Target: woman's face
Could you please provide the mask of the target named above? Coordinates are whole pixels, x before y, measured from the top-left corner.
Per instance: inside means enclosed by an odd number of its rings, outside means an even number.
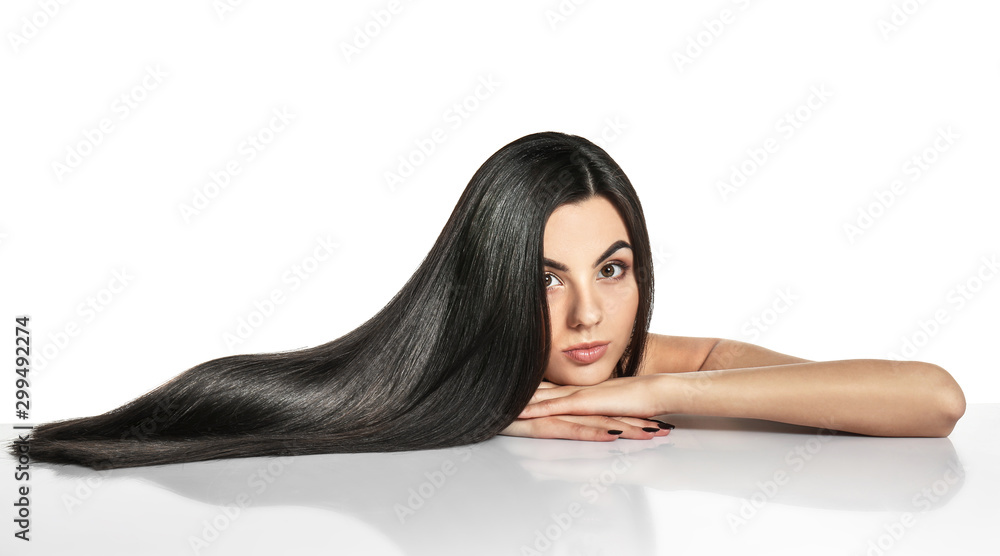
[[[551,321],[552,345],[544,379],[562,385],[593,385],[610,378],[629,341],[638,306],[639,294],[633,274],[633,255],[626,226],[613,204],[603,197],[598,196],[576,204],[564,204],[553,211],[546,223],[543,242],[545,271],[544,278]],[[565,351],[581,344],[607,344],[597,349]]]

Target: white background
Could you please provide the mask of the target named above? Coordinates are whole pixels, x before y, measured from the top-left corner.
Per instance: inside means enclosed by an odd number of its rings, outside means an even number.
[[[0,407],[13,420],[14,317],[30,314],[34,353],[31,422],[94,414],[114,408],[200,362],[228,354],[288,350],[324,343],[351,330],[378,311],[406,281],[429,250],[474,171],[498,148],[528,133],[552,130],[582,135],[604,146],[626,172],[641,197],[655,253],[656,293],[652,332],[738,339],[813,360],[892,358],[909,338],[918,346],[904,358],[937,363],[956,376],[970,403],[999,401],[995,348],[1000,326],[1000,281],[982,263],[1000,252],[996,166],[1000,137],[1000,36],[994,30],[1000,8],[995,2],[841,2],[818,6],[790,1],[689,3],[510,2],[488,6],[457,1],[388,3],[244,2],[225,12],[208,1],[163,4],[6,2],[2,4],[0,179],[0,316],[7,319]],[[277,288],[285,296],[240,344],[224,341]],[[742,185],[724,198],[718,187],[740,166],[753,170]],[[386,178],[408,156],[418,161],[411,175],[392,188]],[[197,215],[185,219],[180,209],[208,192],[214,195]],[[857,224],[862,212],[875,215],[852,243],[844,227]],[[896,180],[904,189],[887,208],[874,205]],[[755,167],[750,155],[771,138],[778,147]],[[282,277],[303,265],[311,271],[297,287]],[[323,241],[337,245],[323,261],[309,260]],[[250,158],[245,143],[252,134],[267,142]],[[95,146],[87,144],[105,118],[112,125]],[[975,289],[960,307],[952,301],[958,286]],[[915,180],[913,156],[932,160]],[[424,157],[416,146],[436,138],[433,151]],[[287,126],[272,118],[275,109],[292,115]],[[950,130],[953,142],[934,144],[940,130]],[[86,310],[88,298],[98,299],[99,312]],[[241,172],[222,176],[231,160]],[[213,172],[227,187],[211,189]]]

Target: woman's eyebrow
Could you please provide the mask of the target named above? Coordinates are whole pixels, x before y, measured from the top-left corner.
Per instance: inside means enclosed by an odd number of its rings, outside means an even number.
[[[610,246],[606,250],[595,262],[592,266],[595,268],[604,260],[621,248],[627,248],[631,250],[632,248],[629,243],[623,240],[618,240]],[[565,272],[569,270],[567,266],[559,262],[547,258],[543,258],[543,263],[558,270]]]

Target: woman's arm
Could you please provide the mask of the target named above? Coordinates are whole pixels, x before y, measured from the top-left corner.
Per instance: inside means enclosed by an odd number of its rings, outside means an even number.
[[[756,345],[736,340],[720,339],[715,344],[698,370],[702,371],[757,367],[812,362],[811,360],[784,354]]]
[[[880,360],[875,359],[817,362],[780,353],[749,343],[735,340],[678,337],[654,335],[652,368],[677,373],[685,369],[675,361],[697,361],[711,340],[715,340],[697,371],[679,382],[682,392],[679,397],[671,380],[667,378],[666,395],[673,398],[671,412],[721,416],[748,417],[882,436],[947,436],[966,409],[964,394],[950,374],[940,367],[923,362]]]
[[[779,353],[757,345],[739,341],[707,337],[693,337],[665,335],[650,333],[645,355],[639,370],[638,375],[688,372],[710,370],[753,367],[806,362],[810,360]]]
[[[641,417],[678,413],[763,419],[877,436],[947,436],[966,409],[964,394],[950,374],[939,366],[923,362],[868,359],[816,362],[782,354],[748,343],[731,340],[699,339],[661,336],[651,344],[649,368],[643,376],[612,379],[591,387],[562,386],[545,392],[545,398],[529,405],[521,417],[560,414],[599,414],[606,411]]]
[[[965,399],[962,390],[950,374],[939,366],[923,362],[859,359],[837,361],[792,363],[755,367],[707,370],[688,373],[657,375],[657,391],[666,412],[762,419],[877,436],[915,436],[938,437],[948,436],[965,410]]]

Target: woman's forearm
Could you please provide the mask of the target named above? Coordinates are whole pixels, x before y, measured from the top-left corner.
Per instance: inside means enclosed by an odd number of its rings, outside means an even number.
[[[758,345],[731,339],[720,339],[709,353],[699,370],[710,370],[744,368],[808,362],[812,362],[811,360],[785,354],[774,351]]]
[[[657,375],[666,412],[702,415],[754,418],[880,436],[947,436],[966,409],[964,394],[950,374],[939,366],[923,362],[868,359],[778,364],[769,366],[724,369]]]

